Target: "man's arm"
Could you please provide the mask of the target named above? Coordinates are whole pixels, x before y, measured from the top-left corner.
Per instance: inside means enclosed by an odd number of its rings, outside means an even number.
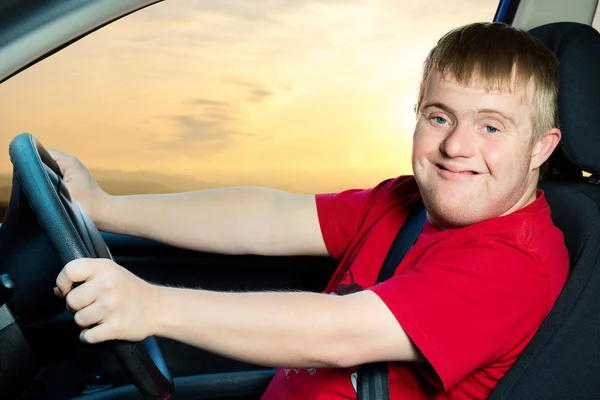
[[[155,334],[167,337],[236,359],[260,365],[292,368],[349,367],[364,363],[380,361],[417,361],[423,358],[381,299],[370,290],[346,296],[337,296],[309,293],[224,293],[164,288],[160,288],[160,303]]]
[[[236,359],[265,366],[298,368],[307,367],[346,367],[374,361],[418,361],[422,357],[391,312],[378,295],[369,290],[345,296],[339,296],[311,293],[224,293],[164,287],[149,284],[113,262],[105,259],[80,259],[67,264],[57,279],[57,293],[65,297],[70,308],[76,312],[74,318],[78,326],[91,328],[82,332],[84,341],[94,343],[114,339],[137,341],[151,335],[167,337]],[[73,282],[84,282],[74,289]]]
[[[83,163],[76,158],[56,150],[47,149],[60,167],[66,185],[71,195],[78,201],[100,230],[149,238],[176,246],[194,250],[232,254],[285,255],[328,255],[321,232],[317,213],[315,196],[289,193],[284,191],[255,187],[240,187],[206,190],[176,194],[112,196],[102,190]]]
[[[271,189],[255,187],[235,187],[174,194],[154,195],[113,196],[106,197],[94,221],[101,230],[143,237],[194,250],[230,254],[287,255],[328,255],[320,229],[315,200],[315,196],[297,194]]]

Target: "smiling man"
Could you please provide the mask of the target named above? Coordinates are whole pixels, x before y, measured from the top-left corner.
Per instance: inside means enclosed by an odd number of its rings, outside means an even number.
[[[412,157],[414,175],[387,180],[374,188],[308,196],[260,188],[231,188],[170,195],[110,196],[103,192],[80,161],[57,151],[51,151],[62,171],[68,188],[102,230],[147,237],[186,248],[233,254],[290,255],[332,255],[340,263],[325,293],[226,293],[162,287],[145,282],[110,260],[77,260],[66,265],[57,279],[57,295],[65,296],[86,343],[116,339],[139,340],[151,335],[168,337],[240,360],[280,368],[263,399],[356,399],[356,365],[387,361],[391,399],[419,398],[486,399],[519,355],[551,309],[568,276],[568,257],[561,232],[553,225],[543,192],[536,190],[541,168],[561,139],[557,119],[557,61],[552,53],[527,33],[502,24],[477,23],[454,30],[441,39],[426,60],[418,105]],[[398,230],[422,202],[428,218],[418,239],[390,279],[375,285],[379,270]]]

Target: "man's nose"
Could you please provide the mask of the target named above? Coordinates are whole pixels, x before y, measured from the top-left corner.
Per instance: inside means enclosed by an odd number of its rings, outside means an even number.
[[[474,156],[477,138],[477,135],[474,129],[465,124],[459,124],[451,131],[450,131],[440,145],[440,151],[451,158],[456,158],[461,157],[468,158]]]

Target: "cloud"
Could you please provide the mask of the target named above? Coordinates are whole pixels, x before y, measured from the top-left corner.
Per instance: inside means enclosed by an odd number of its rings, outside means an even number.
[[[234,104],[228,101],[203,98],[195,98],[183,101],[182,105],[193,106],[197,109],[192,112],[163,117],[172,124],[176,134],[166,141],[162,140],[157,144],[156,149],[172,152],[188,153],[196,155],[208,150],[212,151],[225,149],[240,136],[253,136],[235,129],[232,124],[237,121],[237,115],[239,111]]]
[[[199,99],[194,99],[183,102],[184,105],[198,105],[205,106],[224,107],[229,106],[232,104],[229,102],[225,101],[208,99],[198,98]]]
[[[175,152],[179,155],[196,156],[203,153],[224,150],[241,137],[251,137],[266,140],[273,139],[267,135],[258,135],[236,129],[234,125],[238,120],[239,110],[233,102],[203,98],[195,98],[181,102],[183,105],[198,106],[199,109],[192,113],[185,113],[163,117],[172,124],[175,130],[175,135],[166,140],[160,140],[154,144],[152,150],[160,152]],[[247,88],[254,99],[264,98],[272,94],[260,85],[242,81],[232,81],[228,83]]]
[[[273,95],[273,93],[267,90],[262,88],[257,88],[259,89],[253,89],[250,91],[250,95],[251,95],[249,99],[251,101],[259,101],[264,99]]]
[[[259,84],[245,81],[235,80],[225,80],[220,83],[246,88],[248,97],[246,97],[246,101],[256,102],[261,101],[265,99],[274,95],[274,93],[263,86]]]
[[[231,122],[237,120],[237,119],[234,115],[216,112],[207,112],[203,115],[207,120],[225,122]]]
[[[174,123],[176,130],[176,135],[168,141],[157,143],[158,147],[170,150],[185,151],[192,147],[195,154],[200,149],[213,150],[226,148],[234,138],[245,134],[229,127],[223,120],[205,118],[201,116],[181,114],[168,117],[169,120]]]
[[[228,101],[201,98],[197,98],[181,102],[184,105],[193,106],[199,110],[193,115],[197,118],[204,120],[224,123],[236,121],[237,119],[238,110],[233,103]]]
[[[237,86],[245,87],[250,88],[261,88],[263,87],[258,84],[239,80],[232,79],[230,80],[224,80],[220,82],[222,83]]]

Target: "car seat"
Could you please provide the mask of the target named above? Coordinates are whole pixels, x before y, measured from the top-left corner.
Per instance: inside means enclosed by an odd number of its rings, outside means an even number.
[[[600,399],[600,183],[600,50],[600,34],[590,26],[577,23],[560,22],[542,26],[529,31],[556,53],[559,61],[559,118],[563,136],[558,148],[549,161],[549,173],[540,182],[539,187],[543,189],[550,205],[554,222],[563,231],[570,258],[571,270],[569,277],[553,308],[529,344],[489,397],[490,400],[545,399]]]

